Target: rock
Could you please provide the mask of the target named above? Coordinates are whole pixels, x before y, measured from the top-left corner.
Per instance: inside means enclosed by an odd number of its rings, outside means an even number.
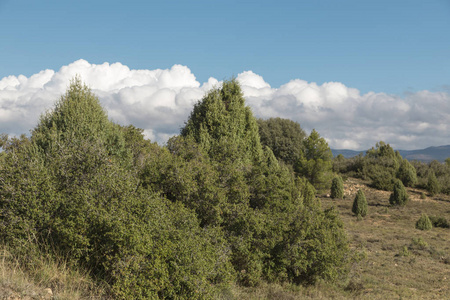
[[[45,288],[43,291],[43,299],[52,299],[53,297],[53,293],[51,288]]]

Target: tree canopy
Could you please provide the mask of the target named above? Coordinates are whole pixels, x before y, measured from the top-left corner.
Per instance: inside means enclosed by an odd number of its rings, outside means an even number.
[[[288,282],[309,284],[321,279],[336,280],[348,271],[348,242],[335,208],[322,210],[314,188],[306,179],[297,177],[287,166],[278,162],[271,149],[261,144],[256,120],[245,103],[240,87],[236,80],[225,81],[222,87],[214,89],[196,104],[180,136],[173,137],[164,148],[143,138],[142,130],[131,126],[120,126],[110,121],[96,96],[77,77],[52,110],[44,114],[30,137],[11,138],[2,137],[3,152],[0,157],[0,236],[3,243],[14,245],[19,253],[61,254],[75,264],[86,267],[95,279],[107,283],[114,298],[178,298],[189,299],[214,298],[217,288],[235,281],[244,285],[257,285],[264,281]],[[328,160],[328,153],[322,140],[314,132],[311,143],[324,148],[318,152],[311,148],[303,154],[307,162],[312,159]]]
[[[301,158],[303,149],[303,143],[306,136],[305,132],[300,126],[300,124],[289,119],[275,118],[270,118],[266,120],[259,119],[257,120],[259,127],[259,132],[261,140],[261,144],[270,148],[278,159],[289,165],[294,166],[299,159]]]
[[[313,129],[310,135],[303,142],[303,150],[300,158],[297,162],[295,169],[298,174],[307,178],[314,187],[319,190],[325,190],[329,188],[331,184],[332,174],[332,154],[327,142],[321,137],[317,131]]]

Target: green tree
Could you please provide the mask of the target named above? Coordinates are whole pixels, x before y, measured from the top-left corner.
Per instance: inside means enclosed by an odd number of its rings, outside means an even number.
[[[399,169],[397,173],[397,178],[398,178],[402,181],[405,186],[410,187],[414,186],[417,182],[417,175],[416,170],[413,165],[410,164],[408,160],[404,159],[403,159],[400,165]]]
[[[332,170],[332,153],[325,139],[320,137],[319,133],[317,131],[313,130],[308,138],[303,141],[304,150],[301,157],[298,161],[295,169],[297,173],[307,178],[314,187],[318,190],[325,190],[330,187],[332,175],[331,168]]]
[[[300,126],[300,124],[289,119],[275,118],[271,118],[266,120],[258,119],[259,131],[262,146],[268,146],[273,152],[276,158],[293,167],[295,164],[301,157],[303,148],[303,142],[306,137],[304,130]]]
[[[249,107],[245,105],[245,101],[240,87],[235,78],[230,81],[224,82],[222,87],[210,91],[201,101],[194,105],[194,108],[185,126],[181,131],[181,135],[185,137],[189,136],[193,138],[210,157],[217,161],[227,160],[233,162],[236,160],[246,163],[260,162],[263,157],[263,149],[260,142],[258,125]]]
[[[405,188],[401,180],[397,180],[394,185],[393,191],[389,199],[390,204],[392,205],[405,206],[409,199],[409,197]]]
[[[344,195],[344,190],[343,181],[341,176],[337,176],[333,178],[331,186],[331,198],[334,199],[343,199]]]
[[[39,124],[33,131],[30,138],[12,139],[2,145],[5,151],[5,165],[0,166],[0,236],[2,241],[13,246],[24,255],[34,249],[40,249],[46,255],[58,254],[69,259],[69,263],[82,265],[97,279],[108,284],[115,298],[213,298],[215,284],[226,283],[234,279],[234,272],[231,266],[228,246],[222,232],[213,228],[201,228],[195,214],[180,203],[172,203],[152,190],[140,188],[140,179],[137,175],[139,156],[145,154],[144,148],[151,145],[143,142],[138,130],[119,126],[109,121],[97,98],[76,78],[53,110],[43,115]],[[133,141],[141,141],[139,147],[129,148]]]
[[[362,190],[358,190],[353,203],[352,210],[353,213],[358,216],[364,217],[367,215],[368,207],[365,195],[363,191]]]
[[[434,171],[431,170],[428,175],[428,180],[427,185],[426,187],[431,196],[433,196],[440,192],[440,187],[435,174]]]
[[[366,177],[372,180],[372,186],[378,189],[385,190],[392,190],[400,165],[402,158],[398,151],[394,151],[390,145],[381,141],[377,143],[375,148],[373,147],[367,151],[364,160],[363,170],[362,168],[363,177]]]
[[[215,185],[219,191],[210,194],[215,198],[215,194],[224,196],[222,200],[217,200],[221,218],[216,224],[224,231],[231,250],[231,259],[240,283],[247,285],[256,285],[264,279],[275,281],[313,282],[319,278],[332,280],[337,278],[339,273],[345,273],[347,246],[347,240],[337,217],[332,213],[324,213],[320,207],[320,202],[315,196],[315,189],[305,179],[297,179],[287,166],[279,163],[271,149],[261,145],[256,120],[245,103],[240,87],[236,80],[224,81],[223,87],[212,90],[196,105],[181,133],[183,139],[195,141],[200,151],[209,158],[209,162],[213,167],[212,173],[217,174],[206,176],[214,180],[207,185]],[[288,259],[284,255],[286,249],[303,243],[309,246],[303,248],[302,254]],[[322,253],[324,258],[329,251],[336,254],[329,260],[324,259],[321,264],[317,264],[316,254]],[[301,234],[292,239],[293,231],[299,230]],[[172,150],[178,148],[169,146]],[[297,269],[296,264],[302,266]]]

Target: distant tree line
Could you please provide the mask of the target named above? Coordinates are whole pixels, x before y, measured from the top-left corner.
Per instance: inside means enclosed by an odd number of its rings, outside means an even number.
[[[340,155],[333,159],[333,171],[345,175],[369,180],[372,187],[382,190],[393,191],[397,181],[401,181],[402,185],[406,187],[416,187],[425,189],[433,196],[439,193],[450,194],[450,158],[444,163],[434,161],[427,163],[416,161],[410,161],[403,159],[398,151],[394,151],[390,145],[381,141],[366,152],[366,155],[361,155],[347,159]]]

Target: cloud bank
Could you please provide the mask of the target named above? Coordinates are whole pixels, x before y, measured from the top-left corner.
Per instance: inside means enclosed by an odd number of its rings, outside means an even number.
[[[348,87],[338,82],[328,82],[321,85],[296,78],[278,88],[272,88],[261,76],[250,71],[245,71],[237,76],[248,104],[252,109],[256,117],[263,118],[275,117],[288,118],[298,122],[308,132],[314,128],[329,142],[330,147],[362,150],[374,146],[377,141],[383,140],[398,149],[415,149],[450,144],[450,94],[446,92],[419,91],[402,96],[371,92],[361,95],[357,89]],[[70,81],[75,75],[79,75],[98,97],[113,121],[123,125],[132,124],[143,129],[149,139],[163,143],[171,136],[179,133],[195,103],[199,100],[212,88],[221,84],[217,79],[211,78],[206,82],[200,84],[189,68],[181,65],[174,65],[171,69],[141,70],[132,70],[120,63],[95,65],[83,60],[78,60],[58,70],[44,70],[29,77],[21,75],[4,77],[0,81],[0,132],[15,135],[28,132],[35,127],[42,113],[53,107],[54,103],[66,90]]]

